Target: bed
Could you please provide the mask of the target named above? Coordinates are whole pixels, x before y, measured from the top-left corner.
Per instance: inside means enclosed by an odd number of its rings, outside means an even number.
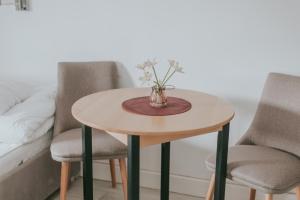
[[[31,84],[14,81],[4,81],[0,80],[0,200],[41,200],[45,199],[54,192],[59,189],[60,177],[60,164],[52,160],[50,152],[50,145],[52,138],[52,130],[54,118],[55,106],[55,90],[44,87],[37,87],[32,82]],[[80,165],[72,165],[72,175],[78,174]]]
[[[0,166],[1,166],[0,177],[8,173],[19,166],[35,157],[37,154],[48,148],[51,142],[52,135],[51,131],[48,131],[47,133],[33,141],[29,143],[22,145],[12,144],[0,143]]]

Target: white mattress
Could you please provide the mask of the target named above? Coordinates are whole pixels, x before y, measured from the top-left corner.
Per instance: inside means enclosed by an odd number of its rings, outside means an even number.
[[[51,134],[50,130],[48,133],[29,143],[21,145],[11,144],[0,143],[0,177],[5,174],[9,172],[15,168],[21,165],[25,162],[33,157],[46,148],[49,148],[51,141],[52,132]]]

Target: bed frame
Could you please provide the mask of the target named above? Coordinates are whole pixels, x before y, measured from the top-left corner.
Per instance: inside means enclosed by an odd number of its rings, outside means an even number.
[[[44,150],[31,159],[23,163],[19,166],[10,172],[0,177],[0,199],[7,200],[43,200],[45,199],[59,189],[60,183],[60,163],[53,161],[50,152],[49,147]],[[72,168],[71,177],[78,175],[80,170],[80,163],[72,163]]]

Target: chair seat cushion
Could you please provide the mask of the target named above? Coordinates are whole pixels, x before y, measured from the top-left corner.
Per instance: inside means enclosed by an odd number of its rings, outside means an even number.
[[[236,146],[229,148],[228,157],[227,174],[227,178],[231,179],[238,182],[242,183],[250,187],[255,189],[260,190],[266,193],[278,194],[282,193],[287,192],[293,188],[300,184],[300,159],[296,156],[282,151],[267,147],[252,145],[236,145]],[[211,156],[206,160],[206,164],[209,169],[215,171],[215,156]]]
[[[72,129],[68,131],[62,133],[56,136],[53,140],[50,148],[53,159],[60,162],[65,161],[82,161],[82,138],[81,129],[79,128],[77,129]],[[95,130],[93,129],[92,139],[93,145],[93,160],[100,159],[106,159],[126,157],[127,153],[127,146],[122,143],[114,138],[110,135],[102,131]]]

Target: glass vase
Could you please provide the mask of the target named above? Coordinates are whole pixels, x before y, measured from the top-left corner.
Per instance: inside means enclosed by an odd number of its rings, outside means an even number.
[[[153,86],[152,89],[150,96],[150,106],[157,108],[167,107],[165,106],[167,106],[167,102],[166,89],[165,87]]]

